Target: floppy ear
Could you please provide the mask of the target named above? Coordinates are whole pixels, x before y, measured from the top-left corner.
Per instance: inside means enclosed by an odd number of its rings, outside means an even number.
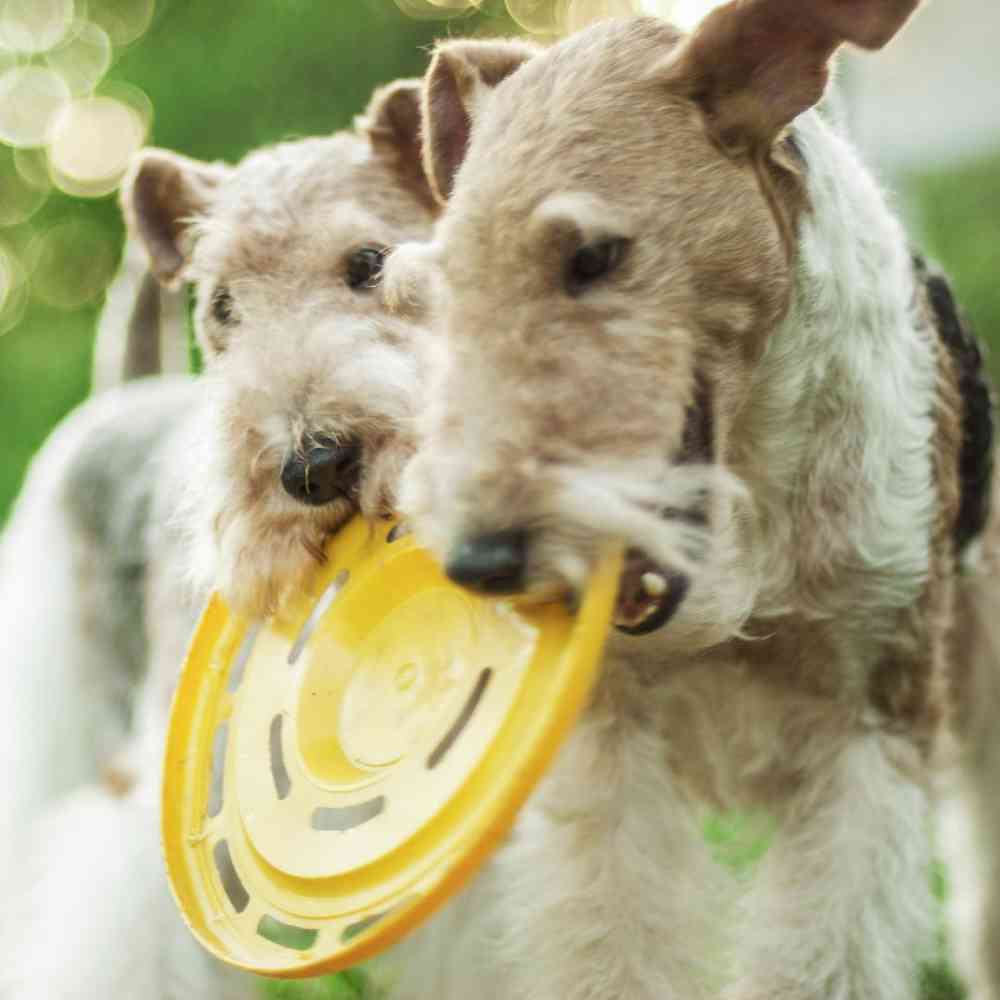
[[[214,192],[229,171],[225,166],[197,161],[166,150],[149,148],[137,154],[123,182],[120,195],[123,213],[131,234],[142,242],[150,259],[151,270],[160,282],[168,287],[175,287],[181,282],[190,251],[188,232],[191,223],[208,209]]]
[[[421,103],[423,84],[422,79],[402,79],[381,87],[375,91],[364,114],[357,119],[357,126],[368,138],[375,152],[390,159],[402,179],[432,208],[438,206],[423,166],[421,144]]]
[[[714,137],[724,149],[734,152],[770,145],[787,124],[822,98],[829,76],[829,63],[836,49],[845,41],[870,49],[883,47],[904,24],[921,0],[734,0],[710,13],[691,36],[669,56],[664,67],[668,86],[701,103]]]
[[[455,175],[464,158],[473,121],[484,96],[539,51],[538,47],[522,41],[494,40],[484,41],[462,40],[439,44],[424,79],[423,102],[424,139],[423,152],[425,170],[436,198],[443,203],[450,196]]]

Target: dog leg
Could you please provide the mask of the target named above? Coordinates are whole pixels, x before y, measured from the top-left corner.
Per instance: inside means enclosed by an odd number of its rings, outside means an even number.
[[[902,1000],[916,996],[918,963],[931,934],[933,907],[930,893],[928,807],[925,793],[899,765],[911,755],[914,769],[920,767],[909,747],[872,732],[833,745],[834,752],[810,761],[792,798],[786,802],[779,831],[749,895],[739,982],[727,995],[735,1000]],[[813,745],[831,747],[831,734]]]

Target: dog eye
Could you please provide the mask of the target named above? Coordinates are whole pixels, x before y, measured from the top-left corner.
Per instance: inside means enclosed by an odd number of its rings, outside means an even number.
[[[230,325],[236,321],[236,314],[234,301],[230,292],[226,286],[218,285],[212,295],[210,307],[213,318],[221,325]]]
[[[365,290],[373,288],[377,285],[381,277],[385,259],[388,252],[386,248],[367,246],[361,248],[350,255],[347,262],[347,282],[350,288],[357,290]]]
[[[578,248],[569,259],[566,275],[566,290],[571,295],[578,295],[587,287],[612,272],[623,260],[629,244],[629,240],[622,238],[613,238],[603,240]]]

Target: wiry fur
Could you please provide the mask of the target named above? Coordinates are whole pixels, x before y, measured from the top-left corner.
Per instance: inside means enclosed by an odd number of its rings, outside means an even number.
[[[379,288],[358,292],[344,282],[348,254],[365,245],[387,247],[427,235],[433,218],[423,193],[400,179],[396,164],[363,136],[343,133],[328,139],[305,140],[253,154],[232,171],[220,171],[184,239],[194,244],[181,273],[200,290],[196,320],[207,359],[206,395],[209,409],[199,459],[202,472],[191,479],[184,509],[190,512],[191,572],[199,587],[214,582],[234,605],[252,615],[273,609],[321,560],[325,539],[359,506],[372,517],[387,509],[398,468],[408,454],[409,420],[417,379],[412,322],[388,313]],[[360,495],[308,510],[281,489],[280,472],[286,456],[320,436],[338,441],[361,440],[363,452]],[[213,294],[222,286],[232,295],[233,322],[223,327],[212,315]],[[142,210],[142,202],[133,198],[127,207],[132,215]],[[138,190],[143,175],[140,163],[132,189]],[[152,160],[148,169],[165,169]]]
[[[477,51],[460,43],[442,45],[429,72],[427,141],[443,148],[425,159],[457,168],[432,255],[439,267],[437,336],[418,452],[404,473],[402,500],[421,536],[445,563],[463,540],[511,528],[526,532],[525,598],[576,590],[603,539],[616,538],[676,567],[663,533],[698,529],[698,519],[652,522],[698,476],[709,506],[690,595],[667,626],[646,637],[615,635],[609,642],[600,696],[502,851],[471,891],[482,905],[462,908],[468,965],[450,955],[422,956],[440,977],[437,996],[464,997],[480,981],[494,1000],[665,1000],[714,995],[698,964],[726,968],[704,936],[699,911],[712,896],[687,811],[709,806],[767,810],[778,820],[773,845],[742,902],[725,997],[735,1000],[901,1000],[914,995],[933,915],[928,876],[931,763],[943,718],[954,585],[961,399],[948,351],[939,340],[903,235],[880,192],[844,142],[807,107],[821,95],[827,59],[853,22],[860,44],[884,43],[914,5],[906,0],[803,5],[756,0],[722,7],[687,44],[662,23],[640,18],[594,27],[536,56],[512,51],[506,73],[460,105],[476,72]],[[581,293],[566,290],[567,263],[576,248],[607,237],[630,240],[620,269]],[[709,387],[717,467],[680,464],[684,423],[700,379]],[[864,16],[830,28],[848,7]]]
[[[208,360],[203,379],[151,379],[104,392],[67,418],[37,458],[0,549],[0,642],[3,652],[0,740],[14,779],[0,829],[5,907],[0,927],[0,997],[9,998],[152,1000],[247,1000],[258,995],[259,984],[208,959],[183,925],[163,878],[157,829],[160,761],[171,693],[198,610],[213,585],[249,614],[266,609],[322,560],[326,538],[357,508],[379,517],[392,495],[397,466],[408,453],[418,374],[413,341],[421,332],[402,309],[390,313],[380,288],[348,289],[344,260],[361,245],[391,246],[428,235],[434,215],[414,147],[417,87],[404,81],[379,90],[356,132],[288,143],[254,153],[234,168],[201,164],[159,151],[144,154],[126,185],[126,208],[133,238],[145,242],[153,271],[172,284],[182,278],[199,284],[198,332]],[[281,461],[309,435],[359,436],[364,451],[358,490],[326,507],[308,507],[283,494]],[[213,292],[223,282],[230,286],[239,321],[224,328],[210,314]]]

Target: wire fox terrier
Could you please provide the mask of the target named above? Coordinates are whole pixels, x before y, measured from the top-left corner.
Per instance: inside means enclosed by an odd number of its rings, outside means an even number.
[[[603,677],[593,704],[501,850],[451,912],[452,930],[412,944],[430,985],[405,994],[442,1000],[688,1000],[720,994],[735,1000],[902,1000],[914,996],[934,913],[929,883],[932,764],[945,755],[947,720],[980,713],[963,768],[982,840],[1000,843],[1000,815],[989,789],[1000,770],[996,725],[1000,531],[991,509],[991,397],[974,339],[962,325],[945,283],[914,263],[904,233],[853,150],[815,113],[835,50],[845,42],[878,49],[903,26],[918,0],[739,0],[713,11],[689,37],[650,17],[605,21],[544,50],[517,42],[443,42],[425,78],[425,164],[445,211],[418,265],[434,275],[435,345],[417,451],[404,473],[400,503],[454,580],[479,591],[532,600],[577,593],[600,547],[614,538],[628,547]],[[773,841],[729,922],[717,907],[729,892],[699,833],[702,809],[766,810],[777,822]],[[1000,911],[995,861],[979,955],[993,970],[971,974],[982,998],[999,996]],[[402,251],[386,281],[413,285]],[[735,922],[731,947],[717,932]]]

